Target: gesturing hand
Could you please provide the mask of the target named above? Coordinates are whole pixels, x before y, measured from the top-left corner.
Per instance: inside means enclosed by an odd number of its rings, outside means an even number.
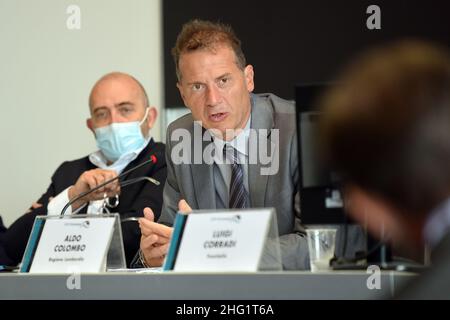
[[[139,224],[141,231],[141,237],[140,248],[144,256],[146,264],[153,267],[157,267],[162,265],[166,256],[173,231],[173,228],[154,222],[154,216],[153,211],[149,208],[144,208],[144,218],[139,219]],[[181,200],[178,205],[180,212],[188,213],[192,210],[185,200]]]

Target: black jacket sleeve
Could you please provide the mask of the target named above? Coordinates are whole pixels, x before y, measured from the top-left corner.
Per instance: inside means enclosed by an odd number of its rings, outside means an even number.
[[[31,211],[27,212],[15,221],[7,230],[3,235],[3,247],[6,254],[12,264],[16,265],[20,263],[27,244],[29,235],[30,233],[36,216],[41,215],[47,215],[47,207],[50,197],[53,197],[57,195],[55,185],[55,177],[60,170],[65,166],[64,162],[56,171],[52,177],[51,182],[46,192],[36,201],[43,206],[36,209],[30,208]]]

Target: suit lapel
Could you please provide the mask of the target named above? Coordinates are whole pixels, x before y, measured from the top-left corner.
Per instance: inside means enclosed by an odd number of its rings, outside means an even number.
[[[249,183],[251,207],[264,207],[266,203],[264,203],[268,180],[269,176],[260,174],[263,167],[258,156],[260,150],[258,150],[258,145],[261,146],[261,139],[265,139],[268,141],[264,141],[268,144],[273,151],[274,145],[270,139],[270,131],[273,127],[273,112],[271,106],[263,99],[255,95],[252,95],[252,107],[251,130],[249,140],[249,164],[248,168],[249,176]],[[263,132],[259,130],[264,129]]]
[[[201,150],[202,154],[201,160],[199,164],[194,164],[190,166],[191,168],[192,178],[194,185],[195,196],[198,204],[198,208],[200,209],[216,208],[216,200],[214,179],[213,164],[205,163],[205,159],[203,159],[203,152],[208,145],[212,143],[211,140],[207,141],[202,141],[202,146]],[[193,143],[192,148],[193,152],[198,152]],[[192,156],[190,161],[194,161],[194,156]],[[202,133],[206,132],[203,128]],[[195,143],[193,138],[191,142]]]
[[[153,150],[156,143],[152,138],[147,145],[139,154],[136,159],[135,159],[126,166],[123,171],[124,172],[148,160],[149,158],[149,154],[153,154]],[[143,166],[127,174],[120,179],[121,182],[139,177],[150,176],[149,169],[153,164],[149,163],[149,164]],[[119,206],[114,210],[120,210],[121,206],[125,203],[130,203],[130,198],[133,194],[129,192],[127,188],[132,188],[132,186],[124,188],[119,196]],[[141,186],[142,185],[149,182],[140,182]]]

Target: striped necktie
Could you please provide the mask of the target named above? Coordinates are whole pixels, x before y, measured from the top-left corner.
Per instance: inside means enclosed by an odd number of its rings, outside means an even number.
[[[244,174],[243,169],[241,165],[238,161],[238,153],[236,149],[226,143],[223,150],[224,156],[231,160],[231,177],[229,195],[229,208],[249,208],[249,196],[244,183]]]

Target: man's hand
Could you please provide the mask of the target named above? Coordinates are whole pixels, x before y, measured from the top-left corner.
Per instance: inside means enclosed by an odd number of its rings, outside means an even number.
[[[166,256],[173,231],[173,228],[154,222],[154,214],[150,208],[144,208],[144,218],[139,219],[139,224],[141,231],[141,237],[140,248],[144,256],[145,261],[149,266],[154,267],[162,266],[165,256]],[[185,200],[180,200],[179,205],[179,211],[187,214],[192,211],[192,210]]]
[[[41,203],[35,202],[34,202],[26,213],[29,213],[36,209],[37,209],[43,206]],[[49,197],[49,201],[48,199],[49,203],[53,198],[54,197]]]
[[[112,170],[94,169],[85,172],[79,177],[75,184],[70,188],[68,192],[69,198],[71,200],[76,197],[80,194],[88,191],[94,188],[108,180],[113,178],[117,176],[116,172]],[[91,201],[103,199],[106,192],[107,197],[112,197],[116,195],[120,194],[120,186],[118,180],[112,182],[107,185],[75,202],[72,206],[72,210],[75,210],[84,204]]]
[[[36,209],[40,208],[41,206],[42,208],[42,204],[37,202],[34,202],[31,206],[27,211],[26,213],[29,213]]]

